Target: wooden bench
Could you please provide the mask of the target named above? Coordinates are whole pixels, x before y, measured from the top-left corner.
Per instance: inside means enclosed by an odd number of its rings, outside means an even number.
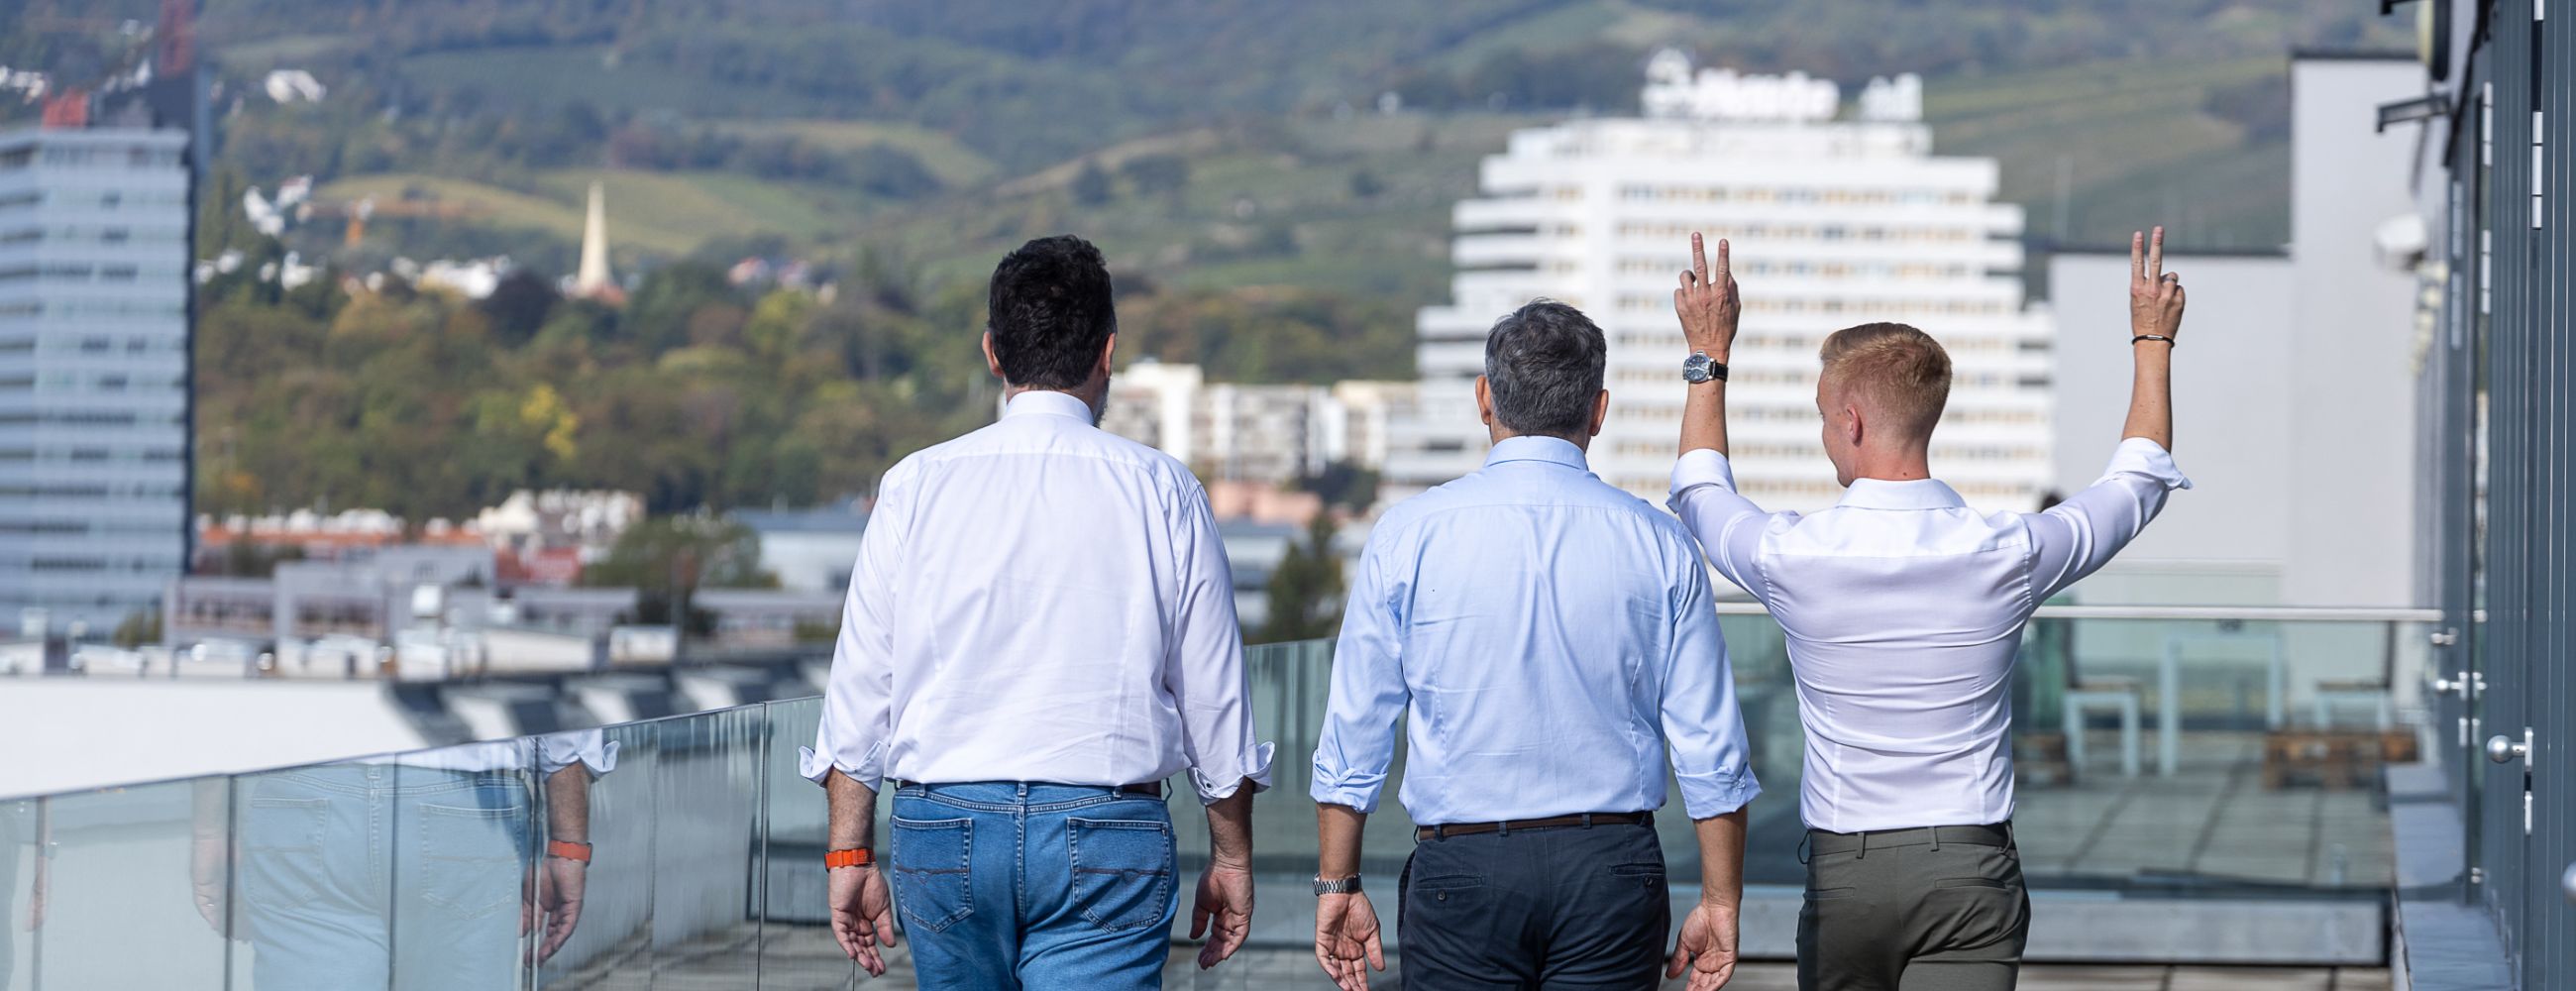
[[[2308,729],[2280,729],[2266,734],[2262,777],[2267,788],[2280,790],[2296,781],[2314,780],[2325,789],[2363,788],[2376,779],[2382,765],[2392,762],[2410,762],[2417,757],[2415,737],[2407,731]]]

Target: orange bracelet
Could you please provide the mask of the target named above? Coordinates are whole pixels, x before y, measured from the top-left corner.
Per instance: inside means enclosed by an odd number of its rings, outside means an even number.
[[[585,864],[591,863],[592,857],[592,848],[590,844],[559,840],[553,840],[548,843],[546,852],[548,856],[557,857]]]
[[[827,851],[825,862],[827,870],[851,867],[862,867],[873,866],[875,862],[872,849],[863,848]]]

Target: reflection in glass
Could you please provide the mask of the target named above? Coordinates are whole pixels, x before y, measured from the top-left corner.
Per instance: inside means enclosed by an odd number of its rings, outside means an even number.
[[[38,920],[31,913],[40,907],[41,895],[38,890],[46,882],[35,875],[46,866],[38,861],[42,850],[37,841],[42,832],[37,822],[41,803],[37,800],[0,801],[0,991],[32,986],[27,970],[32,966],[32,933]]]
[[[244,776],[236,779],[232,802],[234,878],[233,934],[248,950],[235,955],[235,985],[267,991],[388,987],[398,989],[522,987],[532,951],[542,947],[546,933],[567,936],[579,922],[582,882],[578,868],[532,873],[545,838],[583,836],[583,799],[593,777],[615,768],[616,749],[595,732],[477,744]],[[565,799],[541,818],[538,783]]]
[[[764,887],[761,899],[759,973],[762,990],[812,991],[847,987],[858,977],[856,966],[838,947],[828,929],[826,874],[821,864],[826,851],[828,817],[824,790],[799,775],[798,748],[814,740],[821,715],[821,698],[770,703],[764,707],[768,728],[760,766],[765,792]],[[892,950],[893,973],[909,973],[908,944]],[[886,836],[883,818],[892,802],[879,801],[879,838]]]
[[[11,887],[25,886],[27,894],[10,921],[13,930],[34,927],[6,985],[10,988],[93,988],[218,989],[224,987],[225,946],[219,929],[208,920],[222,915],[200,907],[191,872],[193,784],[178,782],[61,795],[1,811],[20,842],[0,843],[5,859],[25,865]],[[136,945],[137,933],[151,933],[148,948]],[[211,791],[220,799],[220,781]]]
[[[750,917],[759,876],[761,791],[759,752],[766,726],[762,710],[755,706],[658,721],[658,788],[654,820],[653,955],[657,982],[728,984],[749,977],[748,956],[758,945],[758,922]]]
[[[548,988],[643,989],[651,986],[650,928],[653,920],[655,805],[660,788],[656,723],[625,724],[587,733],[600,751],[613,756],[615,773],[600,774],[576,795],[568,789],[547,788],[548,819],[571,823],[569,804],[578,800],[593,859],[585,869],[547,862],[544,870],[581,876],[576,925],[546,936],[562,940],[553,954],[537,962],[535,985]]]

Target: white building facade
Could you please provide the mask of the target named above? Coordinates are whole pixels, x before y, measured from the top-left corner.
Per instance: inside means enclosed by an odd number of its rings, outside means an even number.
[[[1833,330],[1878,321],[1912,323],[1941,340],[1955,361],[1954,390],[1933,449],[1934,463],[1975,507],[2030,510],[2051,480],[2049,406],[2052,321],[2024,304],[2020,208],[1993,202],[1999,172],[1993,159],[1934,157],[1914,77],[1872,81],[1856,107],[1845,109],[1832,81],[1692,70],[1685,56],[1666,51],[1650,65],[1642,118],[1583,120],[1519,132],[1481,167],[1482,197],[1455,207],[1453,303],[1421,312],[1417,414],[1391,428],[1385,495],[1399,498],[1477,469],[1489,445],[1471,392],[1492,322],[1536,297],[1553,298],[1582,308],[1607,334],[1611,417],[1590,452],[1596,474],[1660,505],[1667,489],[1684,397],[1678,369],[1689,352],[1670,305],[1692,231],[1730,240],[1747,309],[1731,359],[1729,411],[1737,477],[1747,493],[1773,509],[1816,509],[1841,495],[1822,449],[1814,393],[1818,347]]]
[[[1209,479],[1279,484],[1318,475],[1337,461],[1373,469],[1384,462],[1392,420],[1412,404],[1412,383],[1349,381],[1329,386],[1208,382],[1200,366],[1141,360],[1115,374],[1100,423],[1104,429],[1171,454]]]
[[[44,626],[59,635],[79,625],[102,637],[129,616],[154,609],[165,586],[183,570],[188,530],[190,173],[183,130],[105,127],[82,129],[23,129],[0,135],[0,624]]]

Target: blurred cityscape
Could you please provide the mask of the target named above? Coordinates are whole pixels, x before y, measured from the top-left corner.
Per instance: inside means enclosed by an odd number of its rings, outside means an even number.
[[[1730,240],[1747,307],[1730,405],[1738,478],[1768,508],[1817,511],[1840,498],[1815,427],[1815,349],[1836,328],[1889,320],[1929,329],[1957,362],[1936,468],[1976,508],[2027,512],[2092,481],[2118,437],[2127,385],[2127,234],[2160,223],[2194,295],[2175,391],[2180,462],[2198,485],[2112,566],[2042,612],[2014,689],[2033,879],[2061,913],[2034,934],[2035,959],[2144,967],[2112,981],[2178,982],[2171,965],[2253,965],[2218,986],[2409,986],[2401,889],[2450,883],[2510,921],[2469,845],[2447,872],[2405,863],[2407,804],[2450,797],[2455,831],[2483,829],[2464,766],[2499,720],[2480,721],[2470,645],[2487,617],[2488,372],[2492,191],[2494,95],[2565,67],[2537,3],[1828,3],[1757,12],[1658,0],[1145,5],[704,0],[664,5],[0,0],[0,755],[0,812],[0,923],[42,906],[12,882],[63,833],[75,863],[133,854],[179,878],[253,771],[600,728],[659,761],[600,788],[742,788],[762,814],[715,829],[674,810],[651,829],[722,855],[635,868],[716,898],[631,920],[522,975],[531,986],[613,986],[634,968],[724,987],[726,952],[779,957],[757,986],[840,987],[852,974],[821,939],[819,879],[784,856],[819,843],[819,799],[780,760],[810,729],[877,476],[907,453],[991,421],[1001,398],[974,345],[989,265],[1024,238],[1071,231],[1101,243],[1120,285],[1120,367],[1100,423],[1190,464],[1218,511],[1271,739],[1310,747],[1346,568],[1384,506],[1477,469],[1488,445],[1471,397],[1492,320],[1539,296],[1583,307],[1609,334],[1610,422],[1589,450],[1602,479],[1661,505],[1683,400],[1670,290],[1693,231]],[[1744,599],[1721,604],[1769,799],[1757,810],[1747,952],[1785,960],[1792,874],[1799,725],[1778,629]],[[81,895],[55,904],[56,955],[0,954],[0,988],[246,985],[238,933],[149,964],[83,959]],[[1265,884],[1311,867],[1311,808],[1285,780],[1263,823]],[[2532,231],[2567,167],[2542,149],[2575,115],[2527,105]],[[1286,986],[1310,979],[1293,913],[1255,939]],[[2576,974],[2576,949],[2513,956],[2526,987]],[[2480,54],[2501,23],[2530,33],[2526,62]]]

